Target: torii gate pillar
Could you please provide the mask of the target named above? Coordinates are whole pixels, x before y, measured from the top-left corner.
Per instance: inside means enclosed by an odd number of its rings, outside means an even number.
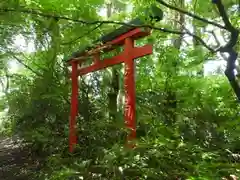
[[[136,107],[135,103],[136,103],[135,83],[135,66],[134,59],[132,55],[132,53],[134,49],[134,41],[130,38],[126,38],[128,39],[125,39],[124,49],[125,57],[125,73],[124,80],[125,98],[125,102],[124,115],[126,126],[130,129],[130,133],[127,140],[130,141],[136,138],[136,121],[135,123],[136,115]]]

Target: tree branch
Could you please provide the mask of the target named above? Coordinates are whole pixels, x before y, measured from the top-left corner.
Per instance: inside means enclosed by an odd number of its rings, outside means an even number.
[[[69,18],[65,16],[62,16],[54,14],[50,14],[44,13],[38,10],[32,9],[20,9],[4,8],[0,8],[0,12],[5,12],[5,13],[9,12],[13,12],[20,13],[29,14],[43,17],[48,18],[60,19],[65,20],[81,23],[86,23],[86,22],[81,20]]]
[[[182,27],[185,31],[182,32],[180,31],[171,30],[162,28],[152,27],[150,28],[154,29],[159,30],[163,32],[167,32],[169,33],[183,35],[187,35],[191,36],[197,41],[200,43],[207,49],[212,53],[216,52],[216,50],[215,50],[205,43],[205,41],[200,37],[190,32],[188,29],[179,22],[177,22],[181,25],[182,25]]]
[[[213,35],[214,38],[216,42],[218,47],[222,46],[221,45],[221,44],[218,38],[217,39],[217,35],[213,32],[215,31],[205,31]],[[220,54],[223,59],[223,60],[228,61],[228,58],[224,53],[220,52]],[[237,71],[239,75],[240,70],[238,68]]]
[[[34,70],[30,67],[24,63],[23,62],[23,61],[14,55],[12,54],[11,56],[15,59],[26,68],[35,74],[39,76],[42,76],[42,74]]]
[[[231,23],[230,22],[227,14],[225,8],[222,3],[221,0],[215,0],[214,3],[215,4],[216,4],[218,10],[220,15],[221,16],[227,30],[230,31],[230,32],[235,30],[235,29]]]
[[[66,45],[71,44],[84,37],[85,37],[94,31],[98,28],[100,28],[103,24],[104,23],[99,23],[98,25],[86,33],[81,36],[69,41],[70,42],[64,42],[60,45]]]
[[[214,38],[216,42],[218,47],[222,46],[221,45],[221,44],[218,38],[217,39],[217,35],[213,32],[215,31],[205,31],[213,35]],[[224,53],[220,52],[221,57],[225,60],[227,61],[228,58]]]
[[[239,30],[234,27],[231,23],[229,19],[225,9],[223,5],[221,0],[215,0],[214,3],[215,4],[216,4],[218,10],[220,15],[221,16],[226,28],[226,30],[227,30],[231,33],[230,40],[224,47],[220,47],[219,50],[219,51],[223,52],[227,52],[234,47],[237,43],[239,34]]]
[[[77,23],[80,23],[88,25],[101,24],[113,24],[126,25],[127,23],[120,22],[114,21],[94,20],[96,21],[85,21],[85,20],[69,18],[69,17],[56,14],[50,14],[44,13],[38,10],[32,9],[18,9],[4,8],[0,8],[0,12],[7,12],[5,13],[12,12],[21,13],[34,15],[39,16],[46,18],[51,18],[60,20],[65,20]]]
[[[4,84],[1,78],[0,77],[0,82],[2,90],[2,92],[5,92],[5,89]]]
[[[175,22],[179,23],[180,27],[181,25],[182,27],[186,32],[185,34],[187,34],[191,36],[197,41],[200,43],[212,53],[216,52],[216,50],[215,50],[208,45],[207,46],[207,42],[206,44],[205,42],[202,38],[198,36],[194,33],[191,33],[183,24],[178,21]]]
[[[50,18],[61,19],[84,24],[88,25],[99,24],[96,28],[97,28],[104,24],[115,24],[128,26],[137,27],[147,27],[152,29],[161,31],[162,32],[175,34],[182,35],[187,34],[191,36],[201,43],[202,45],[212,52],[216,52],[216,51],[207,45],[200,37],[189,32],[182,32],[168,29],[157,27],[152,26],[148,25],[136,25],[122,22],[112,21],[103,21],[99,20],[93,21],[86,21],[77,19],[67,18],[69,17],[53,14],[46,14],[37,10],[31,9],[19,9],[21,10],[5,8],[0,8],[0,12],[16,12],[41,16],[46,18]],[[183,10],[171,6],[160,0],[156,0],[162,4],[164,4],[168,7],[175,10],[179,11],[183,13],[191,16],[195,18],[214,25],[223,29],[225,29],[225,27],[213,22],[211,22],[203,18],[197,16],[193,14],[187,12]]]
[[[30,67],[24,63],[23,63],[21,59],[20,59],[14,55],[11,56],[13,57],[21,64],[26,68],[35,74],[41,77],[44,77],[42,74],[36,71],[35,71]],[[65,96],[61,95],[63,99],[66,103],[70,104],[70,102]],[[58,86],[54,83],[52,83],[53,86]]]
[[[236,78],[236,74],[235,76],[234,70],[236,67],[236,62],[238,55],[238,54],[234,48],[237,43],[239,34],[238,28],[237,30],[231,23],[229,19],[226,11],[221,0],[213,0],[212,2],[216,5],[220,15],[221,16],[227,30],[231,33],[229,42],[223,47],[220,47],[218,50],[221,52],[226,52],[230,55],[229,56],[227,59],[227,66],[225,71],[225,75],[226,75],[236,95],[238,99],[239,101],[240,99],[240,86],[237,81]]]
[[[173,6],[169,4],[168,4],[162,0],[155,0],[159,3],[170,9],[174,10],[187,15],[195,19],[199,20],[208,24],[210,24],[214,26],[219,27],[219,28],[227,30],[227,28],[226,27],[212,21],[206,19],[194,14],[189,12]]]
[[[5,71],[6,81],[5,94],[7,94],[9,89],[10,84],[9,79],[8,71],[6,69]]]
[[[209,31],[205,30],[203,31],[207,33],[208,33],[213,36],[214,39],[216,43],[215,49],[218,49],[221,45],[221,44],[218,38],[217,37],[216,32],[215,34],[214,30]],[[211,36],[210,38],[207,40],[210,40]]]

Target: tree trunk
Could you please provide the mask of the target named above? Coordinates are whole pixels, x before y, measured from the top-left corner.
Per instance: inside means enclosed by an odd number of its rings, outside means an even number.
[[[171,71],[170,69],[167,73],[167,75],[165,83],[165,94],[166,94],[164,106],[165,106],[164,113],[164,121],[166,125],[168,125],[172,126],[176,120],[177,114],[176,115],[177,103],[177,95],[176,91],[173,87],[172,81],[174,83],[172,79],[177,76],[178,72],[177,71],[177,59],[176,59],[171,63],[173,70]],[[184,29],[185,15],[178,12],[175,12],[174,19],[176,19],[178,20],[174,22],[173,26],[180,30],[181,31],[185,30]],[[180,50],[181,45],[183,40],[183,35],[181,35],[177,38],[172,40],[173,45],[176,49]],[[184,9],[184,0],[178,0],[178,3],[176,4],[179,4],[180,8]]]
[[[203,53],[202,50],[201,44],[198,42],[200,41],[198,41],[194,38],[193,37],[193,42],[194,50],[198,49],[196,48],[201,48],[200,51],[202,51],[198,54]],[[201,68],[197,71],[197,76],[203,77],[204,75],[204,67],[202,64]],[[193,23],[194,34],[198,36],[199,36],[198,30],[197,29],[195,25]],[[205,59],[201,60],[204,61],[204,60]]]
[[[108,97],[109,103],[108,101],[109,117],[111,119],[116,119],[117,115],[117,105],[119,89],[119,74],[117,70],[117,67],[112,67],[111,74],[112,74],[110,82],[110,88],[108,93]],[[107,17],[110,18],[112,14],[113,5],[112,2],[111,2],[107,4]]]

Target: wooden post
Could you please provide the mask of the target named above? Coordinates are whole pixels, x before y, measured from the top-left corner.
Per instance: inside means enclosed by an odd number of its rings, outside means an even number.
[[[127,142],[128,142],[136,138],[136,124],[135,120],[136,116],[136,112],[135,110],[136,108],[135,103],[136,99],[135,88],[135,71],[133,51],[134,47],[134,40],[133,40],[130,38],[126,38],[125,40],[124,49],[125,61],[125,75],[124,79],[125,95],[125,105],[124,114],[125,122],[127,127],[130,131],[129,135],[128,133]]]
[[[71,76],[72,82],[72,88],[71,105],[71,110],[69,126],[69,151],[72,152],[73,152],[74,146],[75,146],[77,142],[76,129],[76,121],[78,110],[78,73],[77,75],[78,67],[78,63],[77,61],[73,61],[72,63],[71,61],[72,67],[72,72]]]

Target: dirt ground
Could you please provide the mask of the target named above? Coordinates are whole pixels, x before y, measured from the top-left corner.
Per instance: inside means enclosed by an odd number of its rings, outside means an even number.
[[[39,171],[40,164],[39,161],[32,157],[26,147],[23,146],[20,140],[16,137],[8,138],[4,137],[0,137],[0,180],[27,180],[36,179],[36,177],[35,177]]]

